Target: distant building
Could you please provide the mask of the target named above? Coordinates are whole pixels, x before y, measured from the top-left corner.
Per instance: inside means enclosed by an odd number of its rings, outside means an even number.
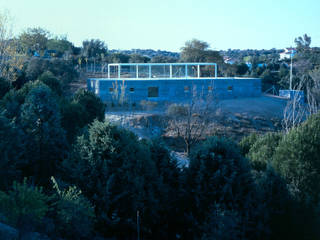
[[[229,64],[234,64],[235,62],[233,59],[228,57],[224,57],[224,63]]]
[[[282,52],[278,55],[280,55],[280,60],[290,59],[291,57],[291,53],[293,57],[294,56],[296,52],[296,49],[294,48],[286,48],[285,47],[284,52]]]

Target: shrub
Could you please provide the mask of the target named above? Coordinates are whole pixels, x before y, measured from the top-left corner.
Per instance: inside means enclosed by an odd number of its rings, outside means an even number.
[[[42,82],[48,86],[53,92],[59,96],[63,95],[62,94],[62,86],[60,82],[51,72],[47,71],[43,73],[42,73],[38,79],[41,83]]]
[[[14,181],[12,189],[8,193],[0,192],[0,211],[5,217],[7,223],[15,227],[22,227],[18,225],[26,221],[26,220],[31,221],[35,223],[40,223],[43,218],[49,210],[48,201],[51,199],[43,193],[42,188],[37,187],[28,185],[25,178],[22,184],[15,182]]]
[[[273,159],[273,166],[286,181],[290,184],[292,193],[301,201],[313,205],[319,203],[320,199],[319,197],[320,187],[320,113],[312,116],[300,126],[291,130],[288,134],[283,137],[275,151]]]
[[[77,91],[73,98],[73,101],[83,106],[84,110],[82,118],[86,124],[92,123],[91,122],[95,119],[97,119],[101,121],[105,118],[105,105],[98,96],[91,92],[83,89]]]
[[[64,162],[65,174],[67,181],[77,185],[82,189],[86,197],[91,200],[96,207],[97,223],[98,229],[106,235],[109,235],[112,231],[115,236],[132,236],[136,228],[136,215],[138,209],[143,216],[146,230],[155,224],[156,218],[157,201],[154,196],[154,192],[156,188],[155,182],[156,174],[154,163],[150,159],[150,153],[148,148],[145,143],[140,142],[134,134],[124,129],[119,128],[109,123],[95,120],[89,127],[88,132],[78,138],[73,151],[73,156]]]
[[[21,159],[21,153],[23,148],[21,132],[15,125],[15,124],[6,117],[0,112],[0,190],[6,189],[11,185],[13,180],[19,179],[21,175],[17,168],[23,162]]]
[[[251,147],[252,147],[259,137],[256,133],[251,133],[251,134],[243,138],[242,139],[239,144],[240,149],[243,156],[247,156],[245,155],[248,154],[249,151]]]
[[[61,191],[56,181],[53,177],[51,178],[58,197],[58,199],[55,206],[57,215],[57,223],[58,229],[61,233],[63,237],[70,238],[70,239],[79,238],[77,239],[88,238],[92,234],[94,217],[94,209],[91,204],[82,194],[81,190],[78,190],[76,186],[70,186],[66,189],[62,190]]]
[[[208,217],[210,212],[214,206],[214,204],[218,204],[220,209],[231,214],[235,213],[241,219],[240,228],[249,230],[253,216],[259,213],[255,208],[255,190],[248,163],[241,155],[239,150],[235,144],[225,139],[221,139],[213,137],[208,139],[200,145],[195,148],[191,151],[189,168],[185,170],[186,172],[185,188],[187,189],[188,196],[185,200],[191,216],[191,224],[195,234],[200,234],[202,225]],[[258,234],[259,232],[255,233],[252,230],[251,234]],[[249,234],[245,230],[243,234]]]
[[[0,99],[10,90],[11,86],[10,87],[10,82],[5,79],[1,77],[0,78]]]
[[[247,156],[250,160],[250,163],[253,168],[257,170],[265,170],[268,164],[272,162],[273,155],[275,150],[279,143],[282,137],[282,133],[268,133],[256,139],[256,141],[251,147],[247,155]]]
[[[168,107],[167,112],[167,114],[172,117],[184,117],[188,115],[189,108],[187,108],[189,107],[184,105],[178,104],[172,104]]]

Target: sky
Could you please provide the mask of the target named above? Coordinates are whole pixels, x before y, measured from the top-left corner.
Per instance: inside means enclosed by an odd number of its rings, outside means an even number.
[[[295,46],[294,39],[306,33],[312,38],[311,46],[320,46],[320,0],[211,0],[85,0],[0,0],[0,11],[8,11],[13,19],[14,33],[18,35],[29,27],[41,27],[56,35],[64,35],[77,46],[81,45],[83,40],[90,39],[99,39],[105,42],[109,49],[149,49],[175,51],[179,51],[186,41],[196,38],[210,44],[211,49],[217,50],[238,49],[269,49],[274,48],[281,49],[286,47]]]

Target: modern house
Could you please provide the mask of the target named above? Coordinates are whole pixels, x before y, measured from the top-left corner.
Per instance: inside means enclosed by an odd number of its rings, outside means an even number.
[[[217,77],[217,64],[213,63],[131,63],[129,64],[108,64],[108,75],[104,77],[90,77],[87,81],[87,86],[90,91],[94,92],[105,102],[117,102],[120,98],[124,101],[130,103],[138,103],[143,100],[152,101],[177,102],[186,101],[191,99],[195,96],[204,96],[213,95],[220,99],[244,97],[256,97],[261,95],[261,79],[255,78],[221,77]]]

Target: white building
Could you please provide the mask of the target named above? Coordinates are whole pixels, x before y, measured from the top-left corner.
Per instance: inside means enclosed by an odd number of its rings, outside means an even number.
[[[285,47],[284,52],[282,52],[278,55],[280,55],[280,60],[290,59],[292,53],[292,56],[294,56],[296,52],[296,49],[292,48],[286,48]]]

